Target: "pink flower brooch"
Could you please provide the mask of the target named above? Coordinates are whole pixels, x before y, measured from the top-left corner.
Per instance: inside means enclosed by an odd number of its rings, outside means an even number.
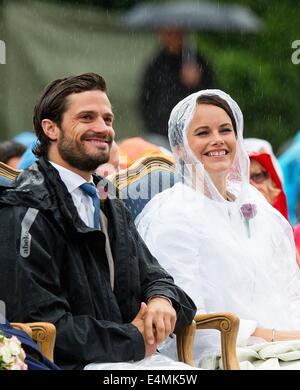
[[[254,204],[246,203],[248,204],[243,204],[240,209],[243,217],[247,232],[248,237],[250,238],[250,225],[249,221],[256,216],[257,212],[257,209],[255,204]]]

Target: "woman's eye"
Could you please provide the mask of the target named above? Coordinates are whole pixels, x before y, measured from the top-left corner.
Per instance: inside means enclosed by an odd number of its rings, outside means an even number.
[[[198,136],[203,136],[208,134],[208,131],[202,131],[195,134]]]
[[[230,128],[223,128],[225,129],[221,129],[222,134],[223,133],[227,133],[232,132],[232,129]]]

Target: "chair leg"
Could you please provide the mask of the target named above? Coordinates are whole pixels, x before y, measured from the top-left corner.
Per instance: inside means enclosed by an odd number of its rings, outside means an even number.
[[[193,358],[193,346],[196,328],[196,324],[193,320],[192,324],[186,327],[179,332],[176,333],[177,342],[177,346],[178,360],[192,366],[195,366]]]

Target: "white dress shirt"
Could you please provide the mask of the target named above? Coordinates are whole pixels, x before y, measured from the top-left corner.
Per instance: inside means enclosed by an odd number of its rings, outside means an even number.
[[[50,161],[53,166],[58,172],[62,181],[63,181],[72,197],[75,206],[77,210],[80,217],[86,225],[93,228],[94,226],[94,208],[92,198],[79,188],[82,184],[86,183],[86,180],[79,175],[57,164]],[[110,245],[110,242],[107,230],[108,224],[107,218],[100,208],[100,215],[102,231],[105,235],[106,238],[105,243],[105,249],[107,257],[109,267],[110,275],[110,282],[113,291],[114,288],[114,262]],[[92,180],[89,182],[93,183]]]
[[[61,180],[63,181],[72,197],[75,206],[77,210],[80,217],[86,225],[93,228],[94,226],[94,208],[92,198],[79,188],[82,184],[86,183],[85,179],[76,173],[62,166],[57,164],[50,161],[54,168],[58,170]],[[89,182],[93,183],[92,180]]]

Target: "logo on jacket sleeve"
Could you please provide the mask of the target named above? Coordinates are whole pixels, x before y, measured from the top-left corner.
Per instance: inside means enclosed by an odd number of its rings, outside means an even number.
[[[38,213],[38,209],[29,208],[26,213],[22,221],[21,226],[20,248],[20,255],[24,258],[25,258],[29,257],[31,249],[31,235],[29,232],[30,229],[35,220]]]

